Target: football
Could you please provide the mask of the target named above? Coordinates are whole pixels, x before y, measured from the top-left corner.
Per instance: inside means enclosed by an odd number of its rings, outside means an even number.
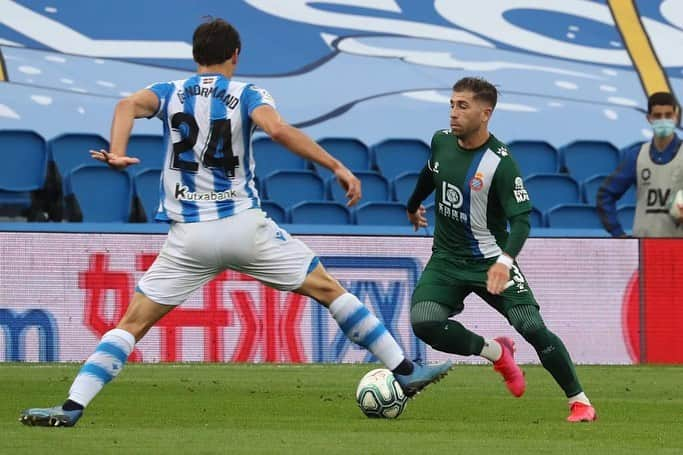
[[[393,419],[398,417],[404,411],[408,399],[392,372],[386,369],[374,369],[363,376],[358,385],[356,392],[356,400],[362,412],[368,417]]]

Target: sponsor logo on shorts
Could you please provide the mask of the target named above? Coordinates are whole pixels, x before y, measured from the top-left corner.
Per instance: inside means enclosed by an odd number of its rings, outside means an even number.
[[[238,192],[233,189],[229,189],[222,192],[206,192],[202,193],[198,192],[191,192],[188,187],[180,184],[181,183],[176,183],[174,197],[176,200],[191,201],[211,201],[218,202],[228,200],[235,200],[238,196]]]

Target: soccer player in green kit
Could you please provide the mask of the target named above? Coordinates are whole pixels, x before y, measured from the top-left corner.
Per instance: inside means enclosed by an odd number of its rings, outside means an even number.
[[[424,208],[420,203],[436,189],[435,205],[436,219],[432,255],[413,293],[411,304],[411,322],[415,334],[434,349],[464,356],[479,355],[493,362],[494,369],[502,375],[510,392],[520,398],[526,387],[524,376],[514,359],[514,341],[507,337],[486,339],[448,317],[462,313],[464,298],[473,292],[502,314],[515,329],[535,348],[542,364],[564,391],[569,400],[570,414],[566,419],[571,422],[594,421],[597,416],[577,377],[573,363],[562,341],[544,325],[537,303],[529,286],[515,261],[530,231],[529,216],[532,205],[517,166],[506,145],[489,132],[488,125],[497,101],[497,89],[484,79],[466,77],[455,83],[450,103],[450,130],[437,131],[432,138],[430,159],[422,171],[408,205],[408,218],[416,229],[427,225]]]

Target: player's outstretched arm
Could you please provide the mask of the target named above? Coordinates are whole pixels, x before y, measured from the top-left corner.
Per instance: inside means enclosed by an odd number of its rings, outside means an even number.
[[[428,221],[426,217],[426,209],[421,203],[417,210],[413,212],[406,210],[406,213],[409,221],[413,226],[415,231],[422,227],[428,227]]]
[[[129,165],[139,163],[139,159],[126,156],[126,150],[135,118],[151,117],[155,114],[159,106],[159,99],[150,89],[143,89],[119,101],[116,105],[112,122],[110,137],[110,150],[90,150],[91,157],[95,159],[106,163],[113,168],[120,170],[125,168]]]
[[[281,144],[294,153],[306,159],[325,167],[334,173],[340,185],[344,188],[348,201],[346,206],[353,206],[362,198],[361,183],[351,171],[302,131],[286,123],[275,109],[268,105],[261,105],[252,111],[251,117],[258,126],[275,141]]]

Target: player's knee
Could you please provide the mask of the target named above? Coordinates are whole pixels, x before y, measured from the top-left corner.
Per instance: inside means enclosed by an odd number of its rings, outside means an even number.
[[[523,306],[514,308],[510,311],[509,318],[510,323],[520,335],[533,344],[533,341],[544,333],[547,329],[537,308],[532,306]]]
[[[299,291],[313,298],[326,306],[328,306],[337,298],[347,292],[336,279],[323,269],[317,270],[308,275]]]
[[[419,322],[413,322],[412,325],[413,331],[418,338],[429,345],[432,346],[437,343],[439,338],[438,333],[442,326],[442,322],[438,321],[421,321]]]

